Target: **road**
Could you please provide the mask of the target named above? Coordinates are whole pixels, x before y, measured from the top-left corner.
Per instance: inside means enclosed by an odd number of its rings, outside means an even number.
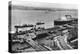
[[[67,43],[67,36],[59,36],[55,38],[55,42],[56,42],[58,47],[62,50],[70,49],[74,49]]]

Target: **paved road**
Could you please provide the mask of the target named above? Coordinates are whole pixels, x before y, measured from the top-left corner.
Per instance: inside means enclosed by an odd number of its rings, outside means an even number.
[[[56,42],[58,47],[62,50],[70,49],[74,49],[67,43],[67,39],[66,41],[67,37],[65,36],[60,36],[55,38],[55,42]]]

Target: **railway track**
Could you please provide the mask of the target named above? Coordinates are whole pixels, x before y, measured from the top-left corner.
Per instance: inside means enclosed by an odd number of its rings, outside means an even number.
[[[48,51],[50,49],[47,47],[45,47],[39,44],[32,40],[30,40],[25,42],[28,42],[32,47],[33,48],[37,51]]]

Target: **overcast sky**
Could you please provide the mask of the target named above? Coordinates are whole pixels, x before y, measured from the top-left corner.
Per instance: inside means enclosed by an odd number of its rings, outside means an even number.
[[[50,3],[39,2],[35,2],[23,1],[12,1],[13,6],[14,5],[27,6],[38,7],[47,8],[45,7],[50,8],[62,8],[73,9],[77,9],[77,6],[74,4],[62,4]]]

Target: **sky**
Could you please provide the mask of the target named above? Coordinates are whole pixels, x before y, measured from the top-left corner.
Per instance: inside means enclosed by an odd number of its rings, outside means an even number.
[[[64,4],[52,3],[39,2],[35,2],[23,1],[15,1],[13,0],[12,3],[13,5],[26,6],[38,7],[47,8],[45,7],[50,8],[62,8],[73,9],[77,9],[77,5],[73,4]]]
[[[14,26],[17,25],[30,24],[35,24],[36,22],[40,22],[40,21],[45,23],[46,24],[41,26],[44,26],[46,28],[53,27],[54,25],[54,20],[60,18],[65,16],[63,15],[68,15],[66,14],[71,15],[72,15],[73,18],[77,18],[78,16],[78,15],[77,11],[53,11],[39,10],[31,10],[27,9],[29,10],[23,10],[19,9],[15,8],[17,9],[12,9],[12,13],[11,11],[12,17],[11,16],[12,22],[12,27],[11,25],[12,29],[10,30],[14,31],[15,31],[15,30]],[[71,9],[77,9],[76,6],[70,5],[56,4],[42,3],[28,2],[13,2],[12,5],[19,7],[17,6],[25,6],[26,8],[30,7],[34,8],[33,7],[39,8],[39,7],[44,9],[45,8],[49,8],[54,10],[54,8],[58,8],[56,9],[60,8]],[[24,7],[20,7],[22,8]]]

